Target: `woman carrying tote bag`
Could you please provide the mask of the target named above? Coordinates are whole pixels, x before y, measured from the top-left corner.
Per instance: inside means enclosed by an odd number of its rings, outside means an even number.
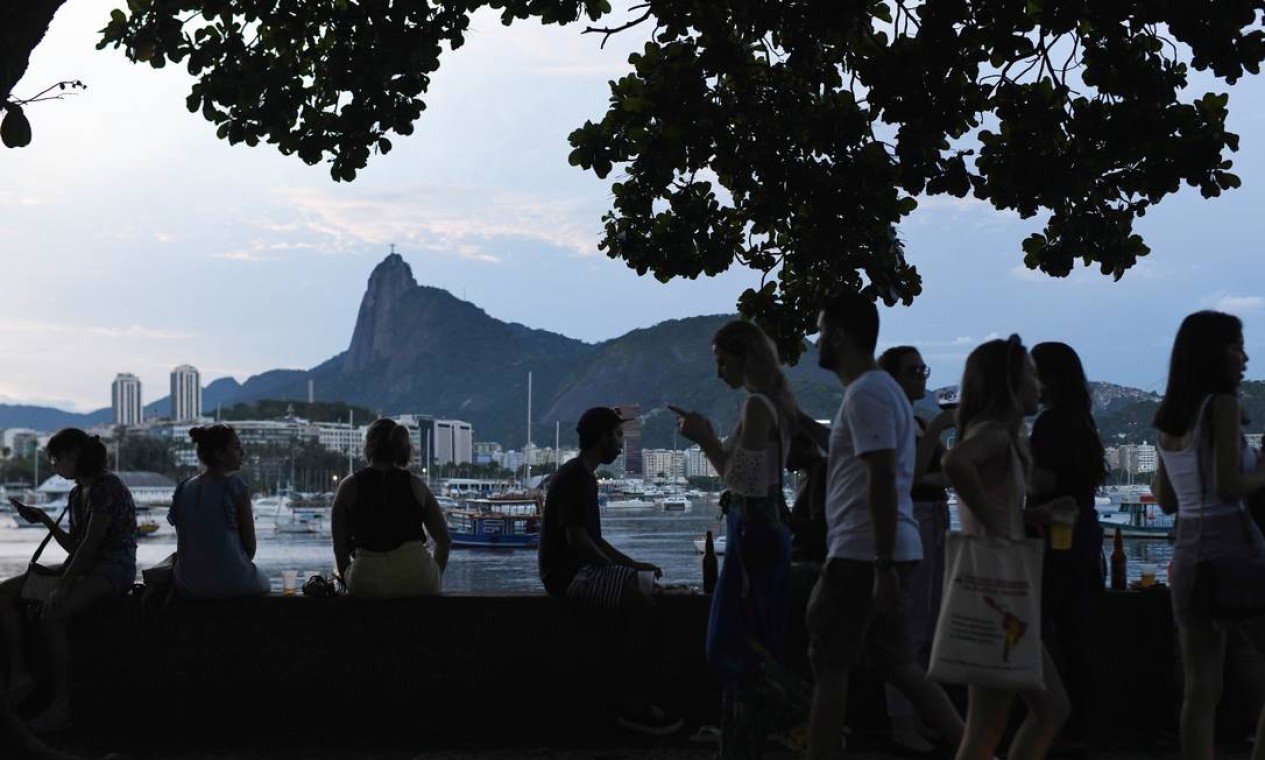
[[[1017,334],[1006,340],[991,340],[974,349],[967,359],[962,380],[958,416],[959,442],[944,455],[943,470],[959,497],[961,531],[968,536],[1006,539],[1017,544],[1024,540],[1024,503],[1031,460],[1023,418],[1036,413],[1039,401],[1039,388],[1033,363]],[[966,729],[956,758],[992,759],[1008,723],[1010,707],[1017,692],[1027,705],[1028,713],[1005,755],[1018,758],[1043,758],[1069,713],[1068,697],[1047,651],[1040,646],[1043,687],[1017,690],[974,684],[969,684]],[[1023,631],[1017,628],[1023,622],[1009,620],[1005,600],[991,598],[1000,616],[998,625],[1006,625],[1006,651],[1023,636],[1039,637],[1039,625],[1029,624]],[[1049,518],[1052,513],[1076,510],[1073,500],[1062,499],[1029,510],[1029,514]],[[946,616],[943,610],[937,632],[937,650],[946,632]],[[953,584],[947,584],[944,611],[953,606]],[[1032,558],[1039,563],[1039,545]],[[1034,611],[1039,618],[1039,597]],[[1030,591],[1037,594],[1039,580]]]

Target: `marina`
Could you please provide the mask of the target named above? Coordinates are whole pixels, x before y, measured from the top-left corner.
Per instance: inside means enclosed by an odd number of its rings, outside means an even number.
[[[640,561],[652,562],[663,569],[663,585],[694,587],[701,585],[700,553],[705,532],[711,530],[715,535],[717,554],[724,552],[725,540],[719,508],[714,494],[703,494],[693,500],[690,512],[666,512],[652,505],[638,509],[607,511],[602,518],[603,536],[624,553]],[[535,593],[540,591],[535,547],[501,548],[496,551],[459,545],[452,553],[444,581],[445,592]],[[302,577],[318,573],[331,575],[334,561],[327,526],[316,532],[290,532],[260,529],[256,563],[280,591],[282,570],[297,570]],[[1159,581],[1164,582],[1173,547],[1161,536],[1125,537],[1129,580],[1139,580],[1142,564],[1156,565]],[[41,530],[0,528],[0,578],[22,573],[34,549],[45,533]],[[175,550],[175,531],[166,523],[164,511],[156,512],[161,529],[138,543],[138,567],[152,566]],[[47,561],[56,562],[65,556],[54,543],[44,552]],[[273,518],[256,514],[257,525],[267,525]]]

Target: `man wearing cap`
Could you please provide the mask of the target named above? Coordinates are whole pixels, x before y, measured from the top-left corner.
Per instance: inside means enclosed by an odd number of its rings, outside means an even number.
[[[605,407],[588,408],[577,423],[580,454],[561,466],[550,482],[541,527],[538,562],[541,580],[550,595],[571,599],[583,606],[608,611],[625,616],[623,658],[627,700],[618,722],[626,728],[658,735],[672,733],[681,727],[681,720],[670,717],[648,700],[648,676],[660,669],[647,664],[647,638],[653,628],[653,598],[638,585],[639,571],[661,576],[661,570],[653,564],[635,561],[609,544],[602,536],[596,468],[614,461],[623,450],[623,420],[615,410]]]

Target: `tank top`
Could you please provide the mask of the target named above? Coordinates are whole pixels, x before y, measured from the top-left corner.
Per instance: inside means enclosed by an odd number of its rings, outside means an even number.
[[[351,543],[353,547],[378,552],[393,551],[406,541],[427,540],[423,525],[423,506],[414,493],[412,486],[412,474],[405,470],[392,468],[386,470],[367,467],[355,473],[356,499],[348,511]]]
[[[1005,525],[1008,533],[1005,537],[1015,540],[1023,539],[1025,535],[1023,516],[1023,506],[1026,493],[1026,475],[1022,462],[1012,440],[1009,450],[1008,463],[1005,476],[994,483],[984,485],[984,489],[989,505],[1000,505],[1005,511],[1004,515],[994,516],[991,523]],[[959,518],[963,532],[969,535],[984,536],[990,534],[972,511],[972,505],[965,505],[969,508],[959,509]],[[987,510],[995,507],[985,506]]]
[[[1194,519],[1237,513],[1240,509],[1240,499],[1225,501],[1219,498],[1215,492],[1213,472],[1212,442],[1205,439],[1207,408],[1212,397],[1205,398],[1200,407],[1197,423],[1189,446],[1179,451],[1170,451],[1157,447],[1169,479],[1178,500],[1178,519]],[[1246,471],[1256,468],[1255,452],[1240,435],[1240,471]]]
[[[764,483],[764,494],[775,496],[778,490],[785,458],[789,449],[789,437],[774,403],[765,395],[752,393],[751,398],[759,399],[768,409],[772,416],[781,445],[771,442],[763,449],[761,462],[754,465],[760,469],[759,474],[744,471],[753,464],[744,457],[736,456],[740,441],[740,422],[722,445],[729,456],[729,464],[722,476],[727,487],[738,493],[746,492],[752,483],[760,482]]]

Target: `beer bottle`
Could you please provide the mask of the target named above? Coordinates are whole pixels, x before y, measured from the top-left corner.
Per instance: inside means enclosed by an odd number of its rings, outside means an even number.
[[[704,551],[702,559],[702,567],[703,587],[704,593],[713,593],[718,577],[718,563],[715,551],[713,533],[709,530],[706,534]]]
[[[1114,535],[1113,548],[1110,559],[1110,587],[1114,590],[1125,590],[1127,586],[1127,559],[1124,551],[1122,530],[1120,526],[1116,526]]]

